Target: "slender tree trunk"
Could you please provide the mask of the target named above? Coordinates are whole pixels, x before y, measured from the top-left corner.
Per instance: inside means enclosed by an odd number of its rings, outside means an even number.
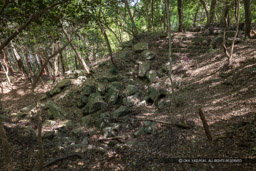
[[[128,1],[127,0],[123,0],[123,2],[124,2],[129,15],[132,23],[133,31],[133,36],[136,37],[137,37],[137,33],[138,34],[137,28],[135,24],[134,19],[131,12]]]
[[[65,73],[65,65],[63,55],[61,51],[59,54],[60,55],[60,59],[62,68],[62,75],[66,74]],[[60,50],[60,43],[58,43],[58,47]]]
[[[3,11],[8,4],[8,0],[4,0],[3,5],[0,10],[0,15],[1,15]]]
[[[225,22],[226,24],[223,35],[223,42],[222,47],[223,45],[224,52],[228,59],[228,62],[229,66],[232,66],[232,60],[234,47],[235,41],[236,40],[239,29],[240,12],[240,0],[235,0],[235,10],[236,26],[236,30],[232,43],[230,50],[230,52],[229,54],[225,44],[226,31],[227,27],[227,14],[225,14],[226,21]]]
[[[3,49],[2,51],[2,60],[1,64],[6,76],[8,83],[11,84],[11,81],[9,77],[9,68],[5,59],[6,57],[6,55]]]
[[[56,55],[54,58],[54,74],[56,78],[59,74],[59,70],[58,61],[59,55]],[[57,49],[57,44],[55,47],[55,52]]]
[[[242,0],[244,1],[245,17],[245,36],[250,38],[251,24],[251,9],[250,4],[251,0]]]
[[[4,58],[3,59],[5,62],[7,66],[10,73],[8,73],[12,76],[13,76],[15,71],[12,66],[11,62],[12,61],[8,58],[6,49],[3,50],[4,56],[3,55]]]
[[[167,17],[168,30],[169,42],[169,52],[168,54],[170,66],[169,77],[171,82],[172,94],[173,99],[176,104],[176,101],[174,89],[174,85],[172,77],[172,59],[171,55],[172,51],[171,52],[172,46],[171,41],[172,43],[171,35],[172,37],[171,31],[171,27],[170,20],[171,22],[169,7],[169,0],[165,0],[166,7]]]
[[[154,0],[151,0],[151,30],[153,33],[154,29]]]
[[[194,15],[193,23],[193,27],[195,27],[196,26],[197,16],[200,8],[199,5],[198,6]]]
[[[104,28],[101,23],[102,22],[98,21],[98,24],[104,37],[105,41],[107,45],[111,61],[114,67],[118,68],[118,67],[114,61],[113,58],[112,49],[110,45],[109,40]]]
[[[30,67],[31,67],[30,64],[30,62],[27,57],[27,53],[24,53],[24,61],[26,66],[27,74],[28,72],[30,83],[32,80],[31,79],[33,76],[33,72]]]
[[[216,0],[212,0],[211,3],[210,10],[209,19],[207,23],[207,27],[208,26],[214,23],[215,10],[216,4]]]
[[[207,19],[207,23],[209,23],[209,12],[208,12],[206,4],[204,0],[200,0],[200,1],[202,4],[204,8],[206,15]]]
[[[76,48],[71,41],[70,44],[75,53],[79,60],[82,66],[89,75],[90,73],[90,69],[89,68],[82,57],[80,55]],[[68,34],[64,28],[63,26],[62,28],[63,32],[67,39],[70,41],[71,39]]]
[[[28,74],[25,69],[24,64],[23,66],[22,60],[20,56],[17,51],[12,42],[11,41],[11,45],[13,52],[14,56],[17,62],[18,66],[21,71],[26,77],[30,82]]]
[[[34,75],[32,67],[30,58],[29,57],[29,53],[28,52],[24,55],[26,55],[26,62],[27,60],[28,69],[30,72],[30,77],[32,78]]]
[[[183,5],[182,0],[177,0],[178,8],[179,22],[179,26],[178,30],[179,32],[183,32]]]

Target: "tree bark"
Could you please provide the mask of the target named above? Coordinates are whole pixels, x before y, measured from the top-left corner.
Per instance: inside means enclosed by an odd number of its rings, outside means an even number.
[[[208,124],[206,120],[203,112],[201,108],[199,110],[199,115],[202,121],[205,132],[206,135],[209,141],[212,141],[212,136],[210,131],[209,128]]]
[[[60,59],[62,68],[62,75],[66,74],[65,73],[65,66],[64,59],[61,51],[59,54],[60,55]],[[58,47],[60,50],[60,43],[58,43]]]
[[[34,74],[33,71],[30,58],[29,57],[29,53],[24,54],[26,55],[26,59],[28,67],[29,68],[31,77],[33,77]]]
[[[59,68],[58,61],[59,55],[56,55],[54,58],[54,74],[56,78],[59,74]],[[57,49],[57,44],[55,47],[56,51]]]
[[[151,0],[151,27],[152,31],[151,29],[152,33],[154,30],[154,0]]]
[[[6,57],[5,58],[6,55],[4,51],[2,49],[2,60],[1,64],[6,76],[8,83],[11,84],[11,81],[9,77],[9,68],[5,59]]]
[[[8,0],[4,0],[2,8],[0,10],[0,15],[1,15],[3,11],[8,4]]]
[[[250,1],[252,0],[244,0],[245,17],[245,36],[246,36],[250,38],[251,24],[251,12]]]
[[[178,30],[179,32],[183,32],[183,7],[182,0],[177,0],[178,8],[179,23],[179,27]]]
[[[209,19],[207,23],[207,26],[211,25],[212,23],[213,25],[214,20],[215,10],[216,4],[216,0],[212,0],[211,3],[210,10]]]

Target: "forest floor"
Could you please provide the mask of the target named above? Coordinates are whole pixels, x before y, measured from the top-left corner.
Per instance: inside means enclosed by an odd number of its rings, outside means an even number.
[[[225,162],[219,159],[256,159],[256,45],[256,40],[246,40],[235,46],[233,68],[226,68],[224,64],[226,60],[222,49],[209,49],[209,45],[205,47],[201,44],[191,44],[191,40],[200,35],[196,33],[174,33],[173,54],[173,78],[176,83],[175,94],[178,102],[161,110],[151,105],[144,105],[137,108],[133,107],[131,116],[135,123],[124,123],[118,135],[126,137],[115,140],[115,145],[111,146],[108,140],[101,142],[102,134],[96,130],[89,138],[89,144],[93,146],[92,150],[84,149],[78,151],[82,156],[74,156],[57,161],[43,170],[47,170],[129,170],[222,170],[226,169],[239,170],[255,170],[255,162]],[[12,90],[7,89],[7,86],[2,89],[2,99],[4,107],[9,115],[37,101],[44,93],[50,89],[50,83],[46,83],[44,87],[38,88],[33,95],[30,90],[30,83],[18,74],[17,81],[13,83]],[[17,132],[6,129],[11,148],[11,153],[16,170],[34,170],[38,159],[38,149],[36,141],[17,139]],[[152,64],[152,69],[157,69],[168,62],[168,38],[155,38],[149,36],[144,39],[149,42],[150,49],[157,52],[157,59]],[[73,148],[52,148],[54,139],[45,143],[45,159],[49,161],[74,152]],[[137,137],[131,136],[133,132],[143,125],[143,120],[155,120],[153,133]],[[203,125],[198,113],[199,108],[202,108],[209,126],[214,141],[208,141],[204,131]],[[19,125],[33,125],[34,123],[7,116],[5,126],[9,128]],[[159,79],[159,86],[171,93],[171,83],[167,76]],[[119,72],[121,76],[130,71],[137,59],[127,59],[123,64],[127,68]],[[105,73],[107,68],[102,67],[101,69],[94,68],[96,78]],[[173,125],[177,123],[183,123],[190,125],[190,129],[183,129]],[[192,159],[211,159],[216,159],[215,161],[208,161],[198,162]],[[93,128],[82,128],[87,134]],[[66,107],[70,111],[77,109],[74,107]],[[73,118],[73,122],[79,122],[79,118]],[[190,159],[187,163],[183,160],[177,159]],[[77,85],[71,88],[76,91]]]

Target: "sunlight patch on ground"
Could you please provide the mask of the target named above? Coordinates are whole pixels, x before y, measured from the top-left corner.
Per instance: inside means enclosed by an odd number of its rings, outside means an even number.
[[[212,125],[218,122],[225,120],[229,120],[233,118],[234,117],[240,116],[244,116],[250,112],[250,109],[248,108],[241,108],[243,109],[234,110],[229,112],[225,114],[223,114],[220,116],[212,115],[208,116],[210,115],[207,116],[208,120],[208,124],[211,125]]]

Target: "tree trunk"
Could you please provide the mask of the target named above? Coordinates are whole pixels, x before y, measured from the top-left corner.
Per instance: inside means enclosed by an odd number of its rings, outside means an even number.
[[[128,1],[127,0],[123,0],[123,2],[124,2],[129,15],[132,23],[133,31],[133,35],[136,39],[138,33],[134,20],[134,19],[131,12]]]
[[[204,0],[200,0],[200,1],[202,4],[204,8],[206,14],[207,20],[207,24],[209,21],[209,12],[208,12],[206,4]]]
[[[151,27],[152,31],[151,29],[152,33],[154,30],[154,0],[151,0]]]
[[[183,5],[182,0],[177,0],[178,8],[179,22],[179,26],[178,30],[179,32],[183,32]]]
[[[245,36],[250,38],[251,24],[251,12],[250,1],[252,0],[244,0],[245,17]]]
[[[0,15],[1,15],[3,11],[8,4],[8,0],[4,0],[3,5],[0,10]]]
[[[212,0],[211,3],[210,10],[209,19],[207,23],[207,27],[212,24],[214,23],[215,10],[216,4],[216,0]]]
[[[172,61],[171,52],[172,46],[171,41],[172,43],[171,36],[172,36],[171,32],[171,28],[170,21],[171,21],[170,17],[169,4],[169,0],[165,0],[166,7],[167,19],[168,30],[169,42],[169,52],[168,54],[170,66],[169,77],[171,82],[172,94],[173,99],[176,104],[176,101],[174,89],[174,85],[172,77]]]
[[[62,75],[66,74],[65,73],[65,66],[64,59],[61,51],[59,54],[60,55],[60,59],[62,68]],[[58,43],[58,47],[60,50],[60,43]]]
[[[105,41],[107,45],[110,57],[112,63],[114,67],[118,68],[118,67],[114,61],[113,58],[112,50],[110,45],[109,40],[105,31],[105,30],[100,21],[98,21],[98,24],[104,37]]]
[[[9,68],[7,63],[5,59],[6,57],[6,55],[3,49],[2,52],[2,60],[1,64],[6,76],[8,83],[11,84],[11,81],[9,77]]]
[[[90,73],[90,69],[89,68],[82,57],[80,55],[76,48],[72,43],[71,41],[70,44],[75,53],[79,60],[82,66],[89,75]],[[70,41],[71,39],[68,34],[64,28],[63,26],[62,28],[63,32],[67,39]]]
[[[227,27],[227,16],[228,16],[226,12],[225,17],[226,15],[225,19],[226,19],[225,21],[226,25],[223,33],[223,40],[222,47],[223,45],[224,52],[228,59],[228,63],[229,67],[232,66],[232,62],[233,52],[235,41],[236,40],[239,29],[240,12],[240,0],[235,0],[235,10],[236,26],[236,30],[235,34],[233,38],[232,44],[230,49],[230,53],[229,54],[225,44],[226,31]]]
[[[193,27],[197,26],[196,25],[197,17],[200,7],[199,9],[199,4],[198,6],[195,13],[193,21]]]
[[[26,64],[26,69],[29,76],[30,82],[31,80],[31,79],[33,76],[33,71],[31,67],[29,59],[26,52],[25,54],[24,52],[24,60]]]
[[[29,78],[28,73],[27,73],[23,64],[20,56],[17,51],[12,42],[11,41],[11,45],[13,52],[13,54],[15,58],[19,68],[24,75],[25,75],[28,80],[29,80]]]
[[[58,61],[59,55],[56,55],[54,58],[54,74],[56,78],[59,74],[59,68]],[[55,47],[55,50],[57,50],[57,44]]]

